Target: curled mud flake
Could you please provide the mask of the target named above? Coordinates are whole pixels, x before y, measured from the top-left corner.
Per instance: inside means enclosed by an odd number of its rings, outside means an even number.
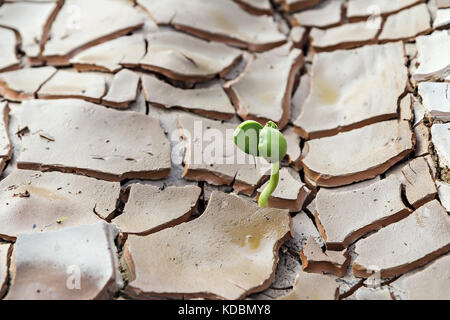
[[[75,98],[82,99],[92,102],[100,103],[101,99],[105,93],[106,87],[106,78],[104,75],[96,73],[81,73],[64,70],[58,70],[48,81],[44,83],[37,93],[38,98],[43,99]]]
[[[67,217],[62,217],[64,218],[57,219],[56,222],[57,224],[61,224],[63,221],[67,219]]]
[[[147,235],[179,224],[188,221],[192,213],[195,209],[197,205],[201,190],[198,186],[172,187],[168,187],[164,184],[159,188],[151,185],[133,184],[129,188],[129,197],[121,214],[113,219],[112,223],[116,224],[124,233],[130,234]]]
[[[0,243],[0,300],[6,294],[8,287],[8,273],[9,275],[8,269],[12,245],[11,245],[7,243]]]
[[[344,0],[328,0],[322,2],[316,6],[293,14],[290,20],[293,25],[297,25],[307,27],[316,27],[323,28],[335,26],[341,23],[343,17],[342,13]]]
[[[371,236],[361,240],[356,243],[355,251],[358,255],[352,265],[355,276],[367,278],[373,273],[373,266],[377,266],[381,278],[392,278],[406,273],[431,261],[442,254],[447,252],[450,248],[450,218],[445,210],[437,200],[432,200],[422,206],[404,219],[399,221],[384,228]],[[420,237],[421,241],[416,241],[417,237]]]
[[[410,272],[405,274],[390,284],[390,287],[393,292],[396,299],[417,300],[445,300],[450,298],[450,268],[448,267],[450,263],[450,254],[446,254],[421,268],[416,269]]]
[[[259,191],[258,202],[259,206],[265,208],[269,206],[268,202],[271,195],[275,190],[279,182],[280,170],[280,162],[285,157],[287,150],[287,144],[286,139],[283,134],[279,131],[277,126],[273,121],[268,121],[264,127],[256,121],[251,120],[247,120],[237,127],[233,135],[233,139],[235,144],[239,149],[247,154],[261,157],[271,164],[270,178],[263,190]],[[251,141],[249,134],[254,137]]]
[[[304,10],[308,8],[316,5],[320,3],[320,0],[277,0],[276,3],[280,3],[283,10],[287,12],[296,12],[302,10]]]
[[[226,88],[239,115],[246,120],[257,120],[263,124],[270,120],[274,121],[278,126],[281,131],[289,121],[291,108],[291,99],[293,88],[295,75],[303,64],[303,55],[301,50],[293,48],[288,44],[278,48],[259,54],[250,61],[248,66],[242,76],[233,81]]]
[[[414,72],[413,76],[416,81],[420,81],[436,79],[443,79],[448,76],[448,72],[450,71],[450,62],[446,53],[450,51],[450,36],[447,30],[436,31],[429,35],[421,36],[416,38],[416,43],[418,51],[417,62],[418,60],[418,67]]]
[[[18,139],[22,139],[22,137],[30,132],[31,131],[27,128],[29,127],[25,127],[16,132],[16,135],[20,138]]]
[[[108,182],[78,175],[55,172],[47,172],[41,173],[37,177],[35,171],[16,169],[0,182],[0,190],[5,190],[0,196],[0,202],[10,204],[5,207],[0,207],[0,235],[9,240],[15,239],[19,233],[36,232],[40,230],[51,230],[80,225],[88,225],[100,221],[100,217],[105,219],[114,214],[116,207],[116,203],[120,193],[120,183]],[[99,216],[92,213],[92,209],[95,205]],[[14,185],[14,188],[7,188]]]
[[[430,21],[431,19],[427,4],[423,3],[416,6],[403,10],[398,13],[388,16],[383,26],[383,29],[378,39],[381,41],[395,41],[400,40],[407,41],[413,39],[419,35],[428,33],[431,29]]]
[[[286,42],[286,38],[281,31],[279,31],[278,25],[271,16],[263,15],[254,15],[244,10],[236,3],[232,1],[213,1],[192,0],[188,3],[183,0],[167,0],[157,3],[150,0],[138,0],[137,2],[149,12],[158,24],[169,24],[181,30],[211,41],[219,41],[231,45],[249,49],[251,51],[265,51],[278,46]]]
[[[366,186],[351,185],[346,187],[329,189],[324,188],[320,189],[315,200],[316,205],[314,209],[314,214],[317,225],[328,250],[342,250],[361,237],[369,233],[406,217],[412,211],[402,202],[401,187],[401,183],[394,175],[385,179],[377,181]]]
[[[0,74],[0,91],[5,98],[12,101],[21,101],[35,98],[37,92],[41,86],[53,76],[56,71],[55,67],[46,66],[48,67],[26,68],[3,73]]]
[[[450,123],[434,123],[431,128],[431,138],[432,146],[431,150],[432,152],[433,158],[436,162],[438,167],[438,171],[440,179],[445,182],[450,182],[450,144],[449,133]]]
[[[445,122],[450,121],[450,98],[449,94],[450,90],[450,83],[440,82],[421,82],[418,86],[418,92],[422,99],[422,103],[425,110],[425,116],[434,121],[441,121]]]
[[[345,300],[394,300],[393,295],[391,290],[388,286],[373,288],[362,286],[356,290],[353,294],[345,298]]]
[[[126,66],[132,67],[138,65],[139,61],[145,54],[146,50],[144,36],[141,34],[135,34],[124,36],[108,41],[99,44],[77,53],[70,61],[78,71],[106,71],[114,73],[121,70]]]
[[[22,138],[22,149],[17,161],[20,168],[43,170],[54,170],[80,173],[105,180],[117,181],[129,178],[158,179],[166,177],[171,166],[170,155],[170,145],[157,119],[133,112],[123,112],[103,107],[78,99],[64,99],[60,100],[33,100],[25,102],[22,106],[21,122],[31,128],[30,131],[51,132],[52,136],[51,152],[40,151],[50,146],[47,139],[43,139],[38,135],[27,135]],[[141,151],[148,143],[152,143],[153,156]],[[75,155],[68,153],[68,147],[77,145],[77,151]],[[70,123],[70,126],[54,126],[54,123]],[[116,143],[103,143],[106,139]],[[130,126],[134,126],[135,130],[129,130]],[[126,159],[135,159],[132,162]],[[91,132],[96,132],[95,137]]]
[[[66,0],[53,22],[49,31],[49,39],[46,44],[42,54],[48,64],[68,65],[71,57],[78,52],[98,44],[121,36],[141,27],[144,22],[144,16],[134,8],[130,3],[119,1],[98,0],[94,3],[89,0]],[[120,13],[121,19],[116,18]]]
[[[317,242],[310,236],[305,244],[302,249],[301,255],[302,267],[304,271],[318,273],[325,273],[334,274],[337,276],[342,277],[346,274],[347,268],[350,262],[350,256],[346,249],[340,252],[330,251],[328,250],[324,252]]]
[[[439,181],[436,181],[436,184],[439,196],[440,201],[442,205],[446,208],[447,212],[449,212],[450,214],[450,184],[448,183],[443,182]]]
[[[424,2],[421,0],[404,0],[400,1],[380,0],[367,0],[363,1],[359,0],[349,0],[347,6],[347,17],[351,19],[356,19],[367,18],[372,15],[374,10],[367,10],[371,8],[376,7],[376,13],[380,15],[385,15],[396,12],[414,5],[420,2]]]
[[[147,298],[154,296],[179,298],[183,297],[221,299],[237,299],[268,288],[273,279],[278,250],[284,240],[290,237],[290,217],[287,210],[258,208],[253,202],[244,200],[235,195],[230,195],[216,191],[212,194],[205,212],[198,218],[144,237],[130,234],[124,248],[124,261],[128,269],[132,270],[132,278],[125,290],[127,295],[134,297]],[[265,216],[271,218],[266,221]],[[154,246],[155,250],[148,250]]]
[[[104,222],[99,222],[95,224],[61,229],[60,227],[55,231],[45,231],[19,235],[14,245],[14,258],[11,262],[11,284],[5,299],[9,300],[24,299],[59,299],[63,300],[70,299],[80,300],[95,299],[110,299],[124,285],[119,269],[118,256],[114,241],[119,232],[117,228]],[[81,265],[79,258],[84,257]]]
[[[174,108],[178,108],[202,115],[211,118],[229,120],[234,116],[235,110],[224,90],[221,85],[213,85],[206,88],[182,89],[172,86],[152,76],[144,75],[142,77],[143,89],[146,99],[149,102],[154,106],[161,107],[169,109]]]
[[[301,180],[297,172],[291,168],[282,168],[279,173],[280,179],[278,186],[271,195],[268,201],[270,207],[285,209],[289,209],[290,212],[300,212],[304,203],[310,192],[309,190]],[[258,189],[258,193],[257,197],[259,197],[261,193],[268,184],[268,182]]]
[[[375,20],[372,22],[375,24],[373,28],[368,28],[366,21],[342,24],[338,26],[326,29],[312,28],[310,34],[311,44],[316,51],[317,52],[328,51],[332,51],[340,49],[349,49],[376,43],[376,37],[381,26],[381,19]]]
[[[329,187],[341,186],[373,178],[382,173],[409,155],[414,149],[414,137],[408,121],[390,120],[369,125],[333,136],[320,139],[309,140],[305,144],[304,150],[308,150],[302,160],[306,177],[314,181],[317,185]],[[377,150],[376,154],[372,150]]]
[[[139,62],[143,69],[149,70],[163,75],[174,80],[179,80],[193,84],[193,83],[206,81],[212,79],[218,75],[222,77],[237,63],[241,60],[242,55],[241,51],[219,43],[205,41],[188,35],[183,33],[165,30],[147,34],[147,41],[152,45],[145,55]],[[195,59],[198,63],[192,64],[189,60]]]
[[[433,199],[437,193],[435,182],[432,176],[430,168],[427,161],[424,157],[419,157],[410,162],[402,169],[402,173],[406,181],[405,184],[405,194],[408,201],[414,208],[418,208],[425,203]]]
[[[328,53],[319,53],[314,56],[311,77],[310,92],[302,106],[302,112],[294,122],[295,129],[303,138],[312,139],[335,135],[340,132],[347,131],[381,121],[398,117],[398,100],[405,92],[408,80],[408,73],[404,63],[404,51],[402,43],[390,43],[383,45],[366,46],[351,50],[340,50]],[[378,91],[373,89],[375,82],[378,86],[387,88],[381,97]],[[353,77],[353,73],[359,73],[359,77]]]
[[[330,275],[310,273],[302,271],[299,271],[296,276],[296,279],[292,291],[281,297],[277,299],[282,300],[338,300],[339,290],[340,285],[335,279],[336,277]]]

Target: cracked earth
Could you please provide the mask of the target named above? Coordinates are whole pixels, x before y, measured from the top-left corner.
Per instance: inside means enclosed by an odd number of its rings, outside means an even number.
[[[444,0],[62,0],[0,0],[0,284],[0,299],[339,299],[372,300],[450,299],[450,1]],[[268,179],[268,162],[242,154],[233,144],[232,131],[242,120],[275,121],[286,138],[289,147],[281,168],[279,186],[269,199],[269,208],[259,208],[256,202]]]

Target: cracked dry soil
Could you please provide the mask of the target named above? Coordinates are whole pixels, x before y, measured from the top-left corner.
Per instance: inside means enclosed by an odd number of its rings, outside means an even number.
[[[18,1],[0,3],[0,299],[281,299],[322,300],[337,299],[370,300],[450,299],[450,77],[450,2],[435,0],[407,0],[403,1],[365,0],[74,0]],[[269,200],[270,208],[258,208],[257,199],[268,178],[269,163],[243,154],[233,145],[232,132],[242,120],[275,121],[288,140],[287,156],[282,160],[279,185]]]

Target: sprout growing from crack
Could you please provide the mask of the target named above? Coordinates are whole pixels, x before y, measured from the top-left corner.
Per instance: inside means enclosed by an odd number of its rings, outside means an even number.
[[[278,184],[279,178],[280,161],[284,158],[287,150],[287,141],[274,122],[270,121],[263,127],[260,123],[252,120],[248,120],[240,124],[236,129],[234,133],[234,142],[238,148],[248,154],[258,157],[262,157],[271,164],[271,174],[269,182],[259,197],[258,204],[261,207],[267,208],[269,198],[276,188]]]

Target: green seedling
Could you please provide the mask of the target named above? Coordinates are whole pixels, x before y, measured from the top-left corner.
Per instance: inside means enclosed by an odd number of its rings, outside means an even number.
[[[269,182],[259,197],[258,204],[261,207],[268,208],[268,201],[271,195],[275,190],[278,185],[280,164],[286,153],[287,149],[287,141],[274,122],[270,121],[263,127],[260,123],[252,120],[248,120],[240,124],[236,129],[234,133],[234,142],[240,150],[250,155],[257,157],[262,157],[271,164],[271,174]]]

